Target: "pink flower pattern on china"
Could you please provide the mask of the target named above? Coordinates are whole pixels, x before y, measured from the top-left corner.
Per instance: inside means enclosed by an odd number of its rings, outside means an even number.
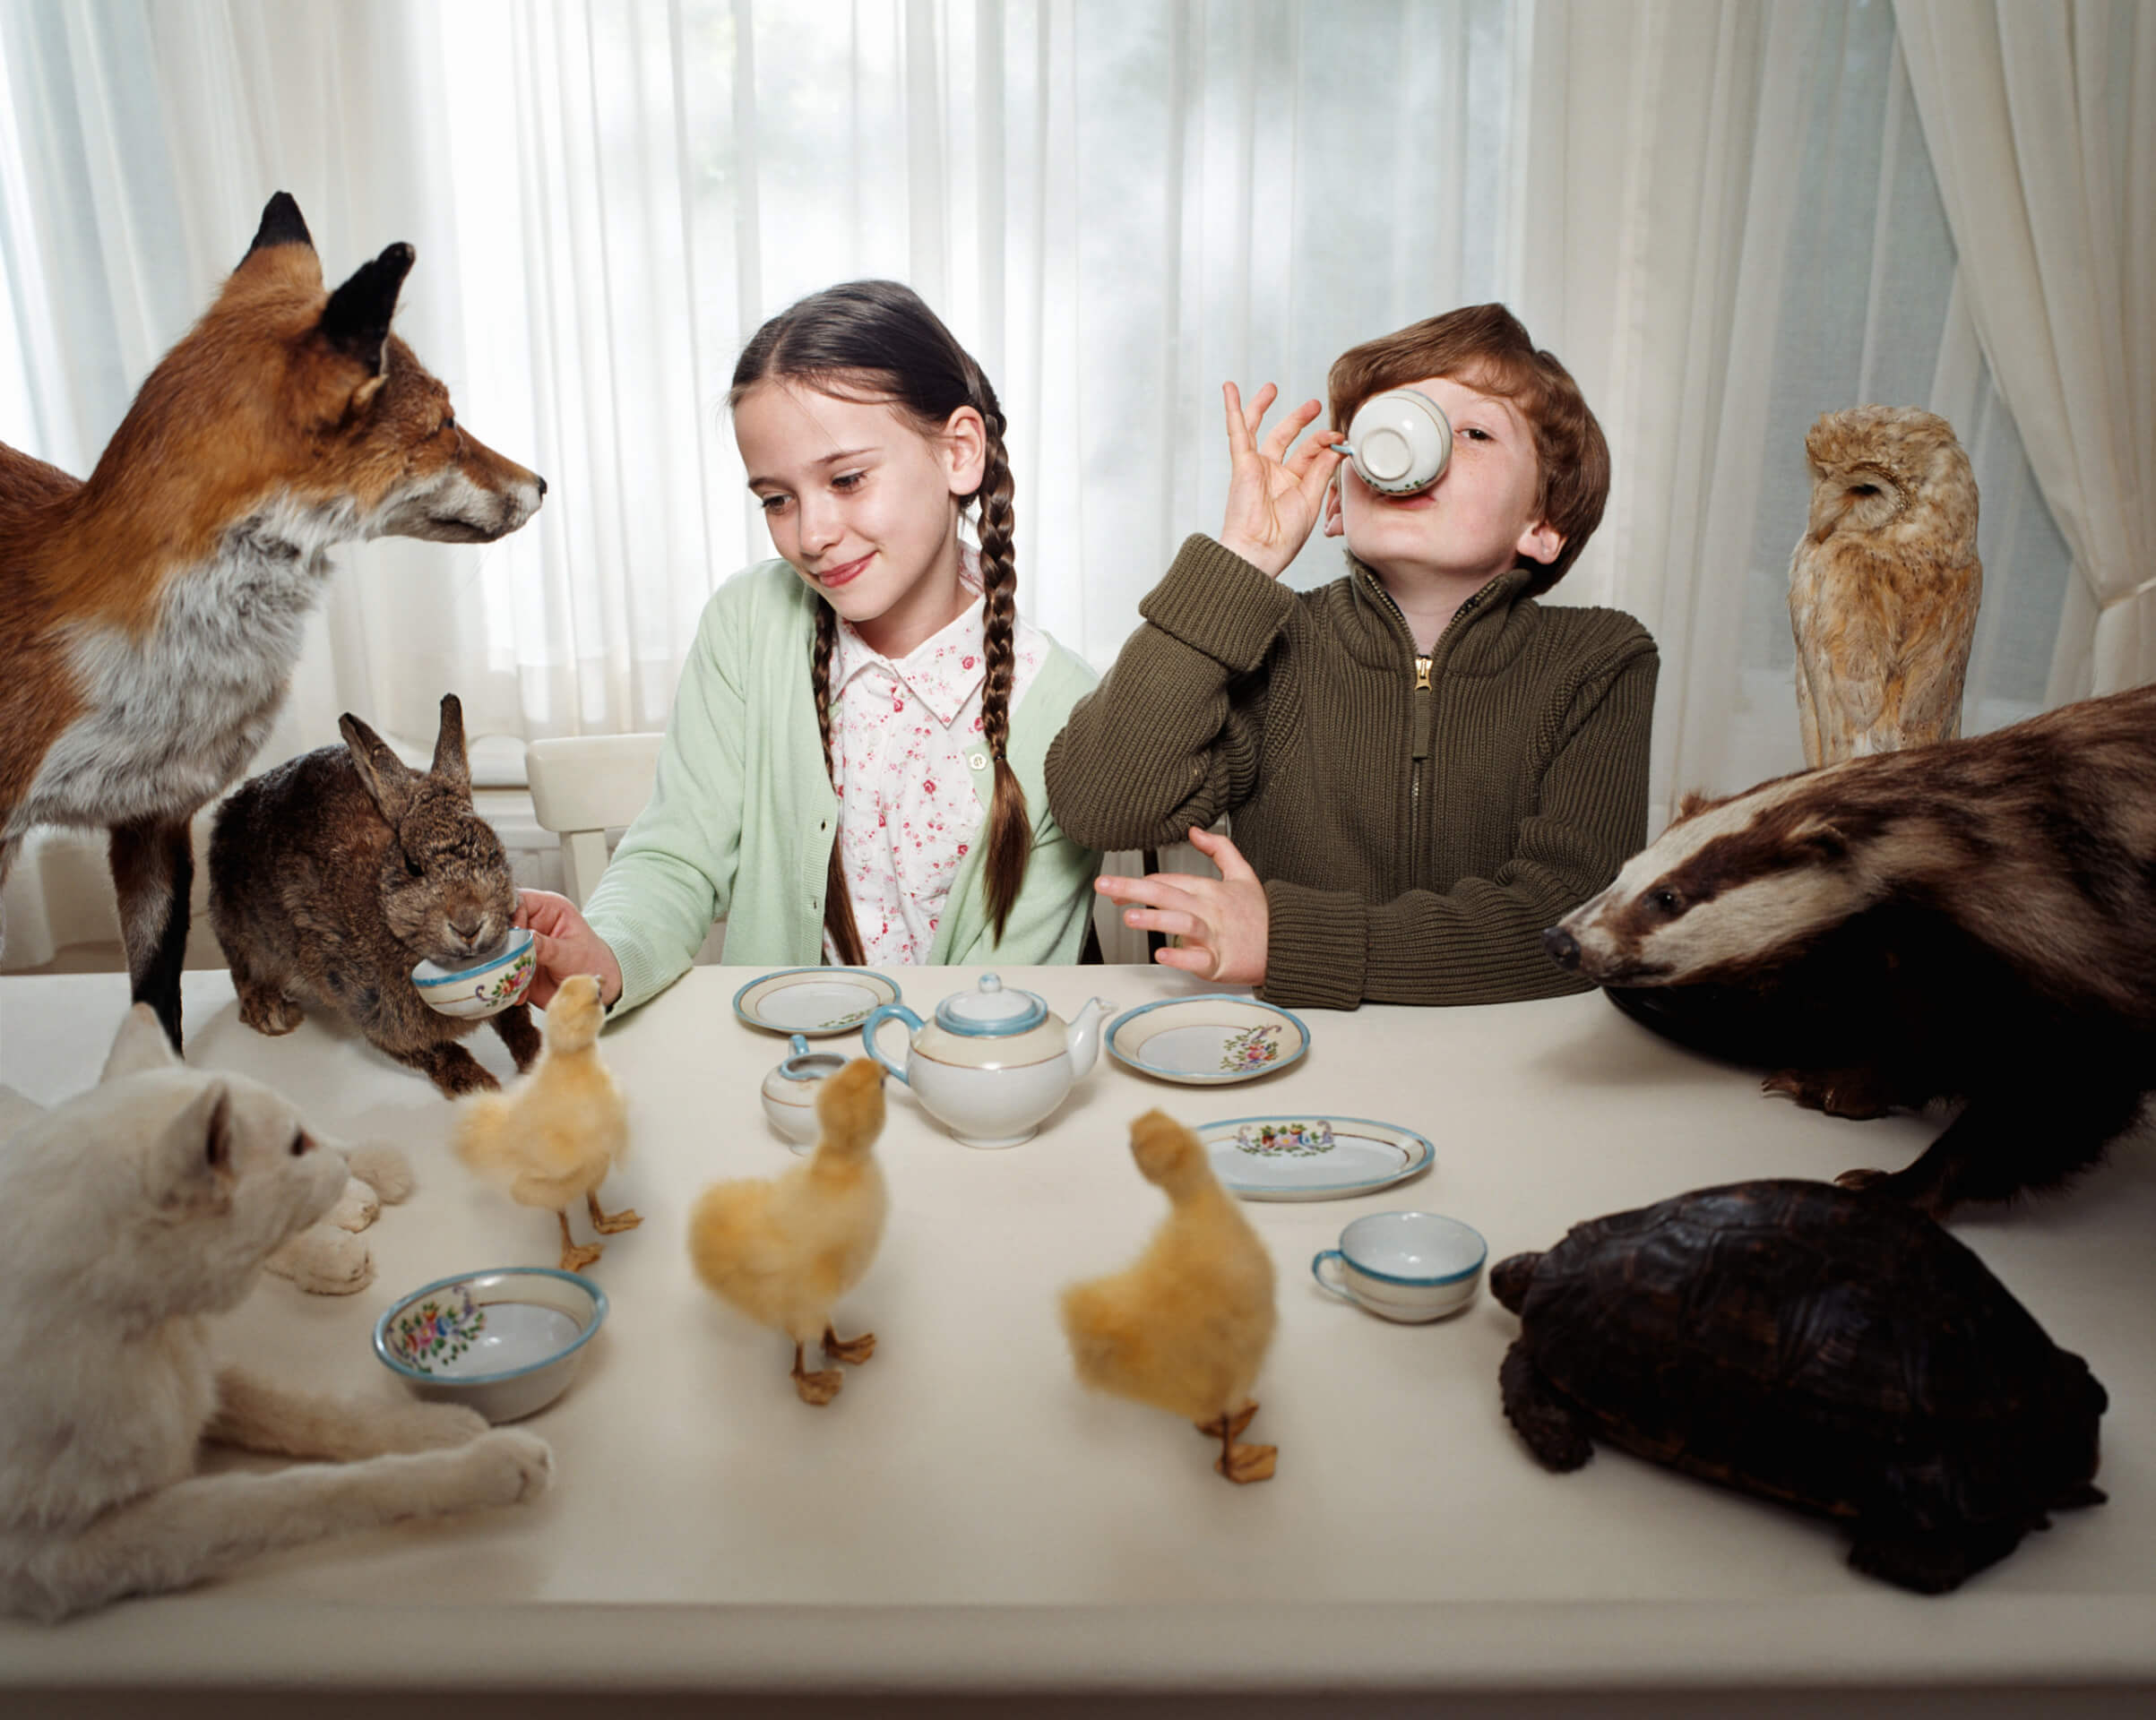
[[[941,632],[895,663],[876,652],[841,620],[831,671],[833,689],[832,768],[840,799],[840,857],[868,965],[926,961],[959,866],[981,832],[992,774],[983,770],[978,794],[970,758],[988,756],[980,718],[986,675],[982,606],[977,599]],[[1016,709],[1047,655],[1046,639],[1020,618],[1015,625],[1012,709]]]

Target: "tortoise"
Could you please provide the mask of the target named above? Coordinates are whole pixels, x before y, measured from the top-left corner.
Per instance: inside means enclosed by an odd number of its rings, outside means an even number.
[[[1707,1188],[1576,1226],[1548,1252],[1514,1254],[1491,1269],[1491,1292],[1522,1324],[1499,1371],[1504,1411],[1538,1460],[1561,1473],[1584,1465],[1595,1437],[1654,1462],[1852,1525],[1854,1568],[1922,1594],[1944,1593],[2007,1554],[2054,1509],[2097,1504],[2098,1423],[2108,1397],[2082,1358],[2061,1349],[1973,1252],[1912,1208],[1822,1182],[1764,1180]]]

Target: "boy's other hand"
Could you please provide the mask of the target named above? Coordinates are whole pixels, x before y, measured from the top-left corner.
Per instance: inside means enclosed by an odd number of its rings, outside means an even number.
[[[1096,880],[1096,890],[1125,907],[1125,924],[1143,930],[1164,932],[1180,942],[1155,952],[1154,960],[1220,983],[1255,985],[1264,981],[1270,914],[1263,884],[1230,840],[1205,830],[1193,830],[1187,838],[1220,870],[1218,881],[1189,874],[1160,873],[1135,879],[1104,875]]]
[[[1329,428],[1317,431],[1289,453],[1289,443],[1322,412],[1321,401],[1310,399],[1266,434],[1261,445],[1257,439],[1259,427],[1278,391],[1266,383],[1246,412],[1236,383],[1229,382],[1223,388],[1231,471],[1221,544],[1271,576],[1277,578],[1295,557],[1321,516],[1326,487],[1343,456],[1333,444],[1343,439],[1341,432]]]
[[[624,982],[617,959],[569,899],[557,893],[522,888],[513,924],[533,930],[536,968],[525,1002],[544,1010],[564,979],[577,974],[599,975],[602,985],[602,1003],[609,1006],[621,996]]]

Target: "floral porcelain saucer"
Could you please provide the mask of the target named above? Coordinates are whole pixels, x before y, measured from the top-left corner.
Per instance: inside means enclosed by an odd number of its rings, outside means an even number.
[[[1211,993],[1153,1002],[1125,1011],[1109,1024],[1105,1043],[1111,1056],[1128,1068],[1175,1083],[1197,1085],[1230,1085],[1274,1072],[1300,1060],[1310,1046],[1310,1031],[1293,1013],[1240,993]]]
[[[1434,1163],[1435,1148],[1428,1140],[1413,1131],[1368,1119],[1305,1114],[1231,1119],[1200,1125],[1197,1131],[1221,1184],[1240,1198],[1255,1200],[1315,1200],[1358,1196],[1401,1182],[1424,1172]]]
[[[816,967],[779,971],[760,976],[739,988],[733,1000],[734,1013],[747,1025],[783,1035],[799,1034],[811,1038],[858,1031],[875,1007],[900,1001],[900,988],[884,975],[870,969],[839,967]]]

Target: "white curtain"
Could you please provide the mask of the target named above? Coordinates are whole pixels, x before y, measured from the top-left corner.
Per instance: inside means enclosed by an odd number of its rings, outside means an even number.
[[[0,341],[0,436],[79,472],[92,460],[146,368],[207,301],[275,188],[298,195],[332,276],[400,238],[419,248],[398,324],[482,439],[544,472],[554,487],[533,526],[485,550],[385,543],[349,548],[274,752],[326,743],[345,708],[423,744],[447,687],[509,755],[525,736],[658,727],[705,594],[768,544],[745,501],[722,402],[735,353],[755,324],[806,290],[868,273],[911,280],[979,357],[1004,397],[1016,477],[1022,604],[1037,623],[1104,666],[1184,533],[1217,529],[1225,482],[1219,383],[1278,382],[1289,401],[1322,392],[1327,363],[1344,347],[1454,304],[1504,297],[1577,374],[1611,438],[1617,481],[1603,529],[1557,597],[1630,608],[1662,643],[1654,795],[1739,787],[1798,763],[1785,581],[1808,494],[1801,440],[1818,412],[1868,400],[1928,406],[1953,421],[1978,465],[1987,583],[1965,724],[1973,732],[2040,709],[2069,584],[2113,597],[2139,576],[2089,548],[2078,582],[1984,364],[1982,274],[1962,271],[1888,5],[1871,0],[13,0],[0,8],[0,256],[17,338]],[[2085,197],[2077,231],[2147,246],[2147,103],[2096,127],[2131,163]],[[2108,378],[2146,419],[2149,317],[2122,325],[2141,366]],[[1338,546],[1317,538],[1289,574],[1299,585],[1334,576]]]
[[[2075,575],[2049,685],[2053,702],[2136,686],[2156,678],[2156,14],[2134,0],[2080,0],[2048,5],[1896,0],[1896,13],[1955,244],[1966,265],[1967,295],[1979,341],[2029,441],[2033,465],[2072,553]]]
[[[1887,6],[1855,0],[1787,0],[1751,6],[1654,0],[1623,6],[1543,0],[1537,12],[1528,206],[1548,216],[1531,226],[1519,301],[1530,325],[1574,368],[1610,437],[1616,475],[1605,524],[1559,595],[1630,609],[1655,632],[1663,656],[1655,735],[1656,818],[1686,789],[1725,792],[1800,766],[1787,599],[1788,561],[1805,523],[1809,486],[1802,439],[1818,413],[1867,400],[1925,407],[1946,417],[1971,453],[1979,480],[1986,589],[1964,708],[1967,733],[1995,727],[2044,708],[2047,667],[2065,597],[2067,556],[2031,480],[2019,440],[1977,353],[1957,265]]]

